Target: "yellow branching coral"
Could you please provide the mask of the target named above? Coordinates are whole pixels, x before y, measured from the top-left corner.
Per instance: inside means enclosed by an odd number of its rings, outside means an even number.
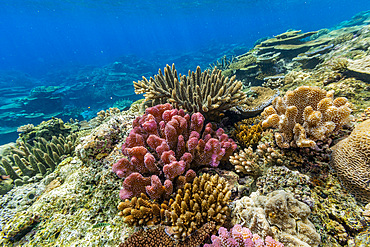
[[[297,147],[316,147],[316,140],[322,140],[326,138],[328,134],[338,131],[342,126],[348,123],[352,117],[347,98],[342,97],[335,99],[332,91],[328,92],[317,87],[302,86],[292,91],[288,91],[283,98],[278,97],[273,101],[272,106],[266,107],[262,115],[265,119],[262,123],[263,128],[273,127],[280,129],[275,134],[275,139],[278,146],[282,148]]]
[[[368,203],[370,202],[370,185],[369,187],[370,175],[370,120],[366,120],[360,124],[354,129],[349,137],[339,142],[333,147],[332,160],[332,165],[345,187],[361,201]]]
[[[190,112],[200,112],[204,115],[210,115],[221,112],[245,103],[247,98],[245,93],[242,91],[243,83],[236,80],[234,76],[229,79],[221,74],[221,70],[215,69],[211,72],[207,70],[202,72],[198,65],[196,72],[189,71],[188,76],[178,76],[174,64],[171,66],[167,65],[164,69],[164,75],[160,69],[158,74],[148,80],[144,76],[142,81],[134,82],[135,92],[137,94],[145,93],[145,101],[152,101],[153,105],[170,102],[177,108],[182,108]]]
[[[187,183],[183,189],[179,189],[176,196],[175,201],[170,204],[170,209],[165,211],[165,216],[168,224],[172,226],[170,231],[175,239],[184,239],[190,235],[206,223],[213,220],[216,224],[216,228],[219,229],[225,222],[230,213],[228,205],[230,201],[231,192],[228,188],[228,184],[224,178],[221,178],[217,175],[211,176],[208,174],[204,174],[200,177],[196,177],[192,184]]]
[[[241,146],[246,148],[250,146],[256,146],[260,140],[261,139],[261,135],[263,131],[262,126],[261,128],[261,123],[250,126],[242,121],[235,124],[235,129],[233,133],[233,136],[238,142]]]
[[[235,166],[236,172],[256,177],[260,175],[261,175],[261,167],[263,163],[262,161],[261,163],[260,157],[255,153],[251,147],[242,150],[238,153],[236,153],[229,158],[230,162]]]
[[[123,217],[124,222],[131,226],[147,226],[154,225],[160,223],[162,218],[164,218],[163,214],[165,209],[167,209],[167,205],[164,203],[161,205],[157,203],[150,201],[146,195],[142,193],[140,197],[134,197],[130,200],[126,199],[125,201],[119,203],[117,208],[121,211],[117,214]]]

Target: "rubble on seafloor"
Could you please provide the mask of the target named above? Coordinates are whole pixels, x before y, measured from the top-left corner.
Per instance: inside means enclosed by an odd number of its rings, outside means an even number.
[[[368,66],[370,30],[365,17],[359,22],[354,19],[332,29],[311,32],[289,31],[262,42],[245,54],[222,64],[223,76],[235,75],[240,82],[263,85],[269,91],[258,102],[259,93],[248,95],[246,108],[258,109],[256,118],[241,113],[243,108],[234,102],[227,108],[229,112],[217,112],[217,96],[204,110],[214,109],[219,123],[208,123],[202,114],[187,115],[185,111],[166,105],[167,113],[162,117],[155,115],[160,107],[143,112],[143,102],[133,104],[130,110],[122,111],[114,108],[99,112],[97,117],[88,122],[65,124],[56,119],[43,123],[50,128],[43,128],[44,136],[40,136],[40,126],[26,125],[19,129],[22,141],[1,149],[1,156],[6,158],[12,169],[0,166],[0,186],[3,195],[0,199],[0,246],[134,246],[139,243],[153,247],[163,240],[171,246],[197,246],[203,243],[213,246],[223,241],[225,246],[238,239],[251,243],[272,243],[276,246],[366,246],[370,244],[370,209],[366,184],[368,177],[369,124],[370,90]],[[293,106],[286,100],[299,90],[314,91],[322,94],[314,104],[307,102]],[[40,165],[31,166],[31,150],[44,148]],[[343,154],[357,159],[352,169],[360,168],[358,172],[348,171],[344,167]],[[61,152],[62,146],[70,132],[74,135],[68,150]],[[109,75],[109,81],[118,82],[121,74],[113,72]],[[39,97],[55,89],[40,88],[35,94]],[[139,191],[128,178],[141,178]],[[34,169],[33,180],[26,176],[28,166]],[[187,104],[187,97],[184,93],[176,104]],[[44,160],[54,152],[59,154],[53,160]],[[188,101],[198,106],[202,105],[196,98]],[[15,184],[18,175],[26,182]],[[299,95],[293,98],[295,102],[305,100]],[[112,70],[119,68],[123,64],[114,64]],[[359,158],[355,151],[366,154]],[[265,108],[265,118],[259,115]],[[271,125],[265,121],[270,115]],[[210,149],[214,153],[206,157]],[[137,164],[146,165],[138,169]],[[296,121],[297,114],[302,119]],[[153,227],[153,223],[162,225]]]

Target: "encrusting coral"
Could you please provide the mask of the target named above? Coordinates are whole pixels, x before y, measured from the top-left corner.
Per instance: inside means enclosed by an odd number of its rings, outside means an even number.
[[[142,193],[147,193],[151,199],[163,199],[168,197],[176,187],[181,187],[187,182],[192,181],[196,174],[192,169],[205,166],[213,167],[217,167],[222,160],[227,160],[236,148],[235,142],[227,136],[221,128],[216,131],[213,130],[211,123],[207,124],[203,130],[205,119],[201,113],[194,113],[191,117],[182,110],[173,109],[172,105],[168,103],[146,109],[146,113],[142,116],[135,119],[133,123],[133,128],[122,147],[122,153],[130,158],[123,158],[113,165],[112,170],[121,178],[125,178],[123,184],[123,188],[120,193],[120,198],[123,200],[134,196],[138,196]]]
[[[344,186],[361,201],[366,202],[370,202],[370,189],[369,185],[370,177],[370,120],[366,120],[358,125],[352,132],[349,137],[339,142],[333,147],[332,160],[331,164],[337,173]]]
[[[250,197],[246,196],[233,202],[232,210],[233,224],[241,224],[262,237],[270,236],[284,244],[285,247],[293,247],[297,246],[308,247],[319,246],[321,241],[320,236],[316,231],[315,226],[310,222],[308,218],[311,212],[309,207],[304,203],[296,200],[292,194],[282,190],[277,190],[265,196],[260,195],[256,192],[253,192]]]
[[[219,236],[212,235],[211,239],[213,244],[205,244],[204,247],[250,247],[254,246],[263,247],[284,247],[283,244],[273,239],[272,237],[268,236],[265,239],[265,241],[262,240],[258,234],[252,234],[248,228],[243,227],[239,224],[235,224],[228,232],[226,228],[222,227],[219,228],[218,233]]]
[[[236,106],[241,105],[246,102],[246,95],[242,90],[243,82],[235,80],[235,76],[230,78],[222,76],[221,71],[215,68],[212,72],[207,70],[202,72],[198,65],[196,72],[189,72],[189,76],[178,76],[174,64],[171,66],[167,65],[164,69],[164,75],[159,68],[159,74],[148,80],[144,77],[142,81],[134,82],[135,92],[138,94],[147,93],[144,95],[147,101],[152,101],[152,105],[168,103],[172,103],[175,107],[184,109],[190,113],[200,112],[204,115],[210,115],[224,111]]]
[[[228,184],[224,178],[222,178],[217,175],[211,176],[208,174],[204,174],[200,177],[196,177],[192,184],[187,183],[183,189],[179,189],[174,200],[171,204],[169,209],[165,211],[166,224],[171,225],[171,229],[167,232],[173,234],[174,239],[184,239],[190,235],[207,222],[212,221],[216,223],[216,228],[218,229],[225,224],[227,217],[231,214],[228,205],[230,201],[231,192],[228,188]]]
[[[316,141],[325,139],[330,134],[337,131],[351,120],[351,112],[347,98],[341,97],[334,99],[333,93],[317,87],[306,86],[302,86],[292,91],[288,91],[283,98],[278,97],[273,101],[272,106],[266,107],[262,114],[266,119],[261,123],[263,128],[273,127],[279,129],[275,134],[275,139],[278,146],[282,148],[297,147],[316,147]]]

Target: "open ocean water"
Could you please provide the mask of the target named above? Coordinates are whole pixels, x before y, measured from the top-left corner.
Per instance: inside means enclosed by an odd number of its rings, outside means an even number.
[[[248,246],[293,247],[370,246],[370,162],[370,1],[278,0],[189,1],[59,0],[0,0],[0,246],[141,246],[148,247],[165,246],[244,247]],[[196,88],[190,85],[184,90],[185,77],[171,81],[176,73],[168,65],[176,64],[177,74],[188,75],[188,71],[203,71],[202,81],[216,67],[222,71],[212,76],[212,86]],[[218,79],[221,75],[236,78],[232,83]],[[144,80],[156,76],[156,83]],[[185,111],[171,109],[180,105]]]
[[[28,123],[37,124],[51,116],[61,117],[66,122],[70,117],[88,121],[99,110],[107,108],[120,98],[134,100],[138,97],[131,96],[133,87],[127,87],[127,95],[121,94],[117,97],[109,91],[110,85],[96,85],[91,81],[90,86],[95,86],[95,92],[84,92],[92,96],[81,94],[66,97],[64,93],[71,90],[65,88],[54,102],[40,101],[33,106],[28,102],[24,102],[22,97],[27,96],[33,88],[40,86],[64,86],[74,84],[82,78],[73,79],[72,76],[86,76],[89,81],[89,75],[80,75],[90,67],[102,67],[120,60],[127,66],[131,66],[131,78],[126,78],[127,82],[140,79],[144,75],[154,75],[159,68],[175,62],[179,71],[186,74],[188,70],[194,70],[198,65],[205,68],[225,55],[232,56],[240,55],[252,47],[257,40],[279,34],[290,29],[306,31],[311,31],[332,27],[360,12],[368,9],[370,3],[362,0],[355,3],[347,1],[209,1],[33,1],[13,0],[15,1],[0,1],[0,71],[2,71],[1,87],[5,88],[14,87],[9,94],[3,94],[0,102],[3,106],[0,110],[0,125],[1,143],[13,142],[17,136],[15,128]],[[49,104],[49,108],[44,106],[37,110],[37,105]],[[101,91],[100,98],[95,94]]]

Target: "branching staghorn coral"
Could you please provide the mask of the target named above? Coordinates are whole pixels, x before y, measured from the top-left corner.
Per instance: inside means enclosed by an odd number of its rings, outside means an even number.
[[[278,97],[273,101],[272,106],[266,107],[262,114],[266,118],[262,123],[263,128],[273,127],[279,129],[275,134],[275,139],[278,146],[282,148],[299,147],[316,147],[316,141],[325,139],[330,134],[337,131],[351,120],[352,117],[347,98],[341,97],[334,99],[333,93],[317,87],[302,86],[292,91],[288,91],[283,98]]]
[[[134,82],[135,92],[139,94],[145,93],[146,101],[152,101],[152,105],[171,103],[177,108],[181,108],[190,113],[199,112],[207,116],[222,112],[236,106],[241,105],[246,102],[246,95],[242,90],[243,84],[241,81],[237,81],[234,76],[229,79],[221,74],[221,70],[215,69],[211,72],[207,70],[202,72],[198,65],[196,72],[189,72],[188,76],[178,76],[177,72],[173,63],[172,68],[168,64],[164,70],[164,75],[160,69],[158,74],[148,80],[144,76],[142,81]]]

